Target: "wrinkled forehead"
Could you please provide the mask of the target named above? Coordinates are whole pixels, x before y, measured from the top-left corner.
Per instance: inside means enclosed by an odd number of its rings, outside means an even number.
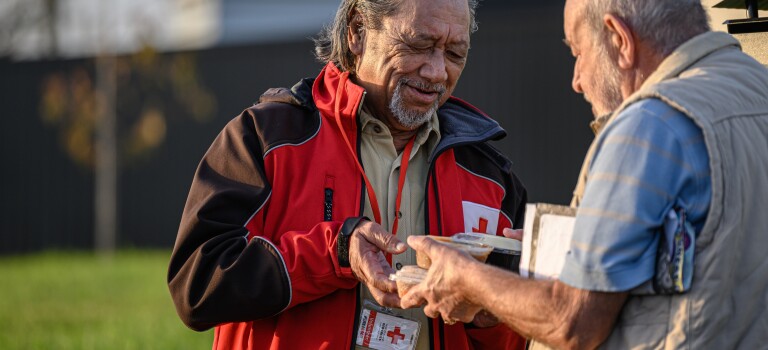
[[[391,19],[398,22],[406,26],[442,26],[449,25],[455,28],[462,28],[469,32],[470,24],[470,16],[468,0],[402,0],[398,6],[398,9]]]
[[[574,40],[570,37],[574,36],[584,20],[584,11],[586,3],[586,0],[566,0],[564,11],[564,30],[567,40]]]

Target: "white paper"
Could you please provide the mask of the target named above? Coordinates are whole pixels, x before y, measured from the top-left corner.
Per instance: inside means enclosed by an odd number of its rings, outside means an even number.
[[[540,217],[540,223],[536,265],[534,279],[555,279],[559,276],[565,261],[565,257],[569,250],[572,236],[575,219],[574,217],[545,214]]]
[[[520,275],[525,278],[530,278],[532,273],[534,279],[554,279],[558,278],[565,261],[565,257],[569,251],[575,220],[575,216],[550,213],[546,212],[549,207],[560,207],[551,205],[541,206],[534,204],[527,204],[523,240],[523,250],[521,254]]]

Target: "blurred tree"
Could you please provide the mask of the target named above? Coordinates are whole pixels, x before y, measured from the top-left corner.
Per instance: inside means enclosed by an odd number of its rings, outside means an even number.
[[[128,55],[116,57],[101,56],[69,71],[50,74],[43,82],[39,110],[43,122],[60,130],[61,145],[74,162],[86,168],[96,170],[97,192],[95,210],[104,210],[117,194],[109,195],[109,188],[116,188],[109,176],[103,176],[112,166],[118,171],[124,167],[137,166],[150,157],[165,140],[169,118],[181,118],[203,123],[212,119],[216,109],[216,98],[200,81],[194,53],[159,54],[154,48],[147,46],[138,52]],[[97,249],[108,251],[114,248],[113,238],[96,239]],[[102,227],[97,218],[97,236],[109,228]],[[108,214],[100,214],[107,215],[106,222],[117,220]],[[104,181],[105,189],[99,190],[99,181]]]
[[[178,116],[200,122],[211,120],[216,108],[216,99],[199,81],[194,53],[161,54],[148,44],[131,54],[115,56],[114,14],[111,1],[96,1],[95,13],[98,17],[97,21],[79,24],[84,33],[96,31],[98,53],[94,59],[85,61],[70,70],[53,73],[45,78],[41,86],[40,116],[45,124],[59,129],[61,146],[74,162],[95,172],[95,246],[98,251],[110,254],[116,246],[117,222],[118,175],[121,168],[138,165],[142,159],[147,159],[164,143],[169,116]],[[59,0],[1,0],[0,5],[0,56],[57,58],[60,53],[57,26],[62,12]],[[145,42],[149,44],[156,32],[157,23],[153,23],[152,17],[138,12],[132,14],[134,34]],[[177,2],[181,10],[191,11],[205,4],[205,0],[164,0]]]
[[[194,53],[182,53],[162,55],[150,47],[146,47],[139,52],[115,58],[116,87],[117,93],[115,102],[118,118],[119,160],[126,166],[132,166],[142,159],[151,156],[152,152],[164,142],[169,110],[179,110],[177,114],[201,123],[211,120],[217,106],[215,97],[199,80]],[[67,72],[58,72],[48,75],[42,83],[40,106],[40,116],[45,124],[60,128],[62,146],[75,162],[86,168],[94,168],[94,157],[93,141],[97,122],[104,111],[103,93],[95,86],[97,58]]]

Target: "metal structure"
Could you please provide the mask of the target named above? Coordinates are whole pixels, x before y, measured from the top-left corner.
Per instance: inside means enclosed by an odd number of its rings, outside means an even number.
[[[747,19],[734,19],[725,21],[726,26],[729,33],[734,35],[740,42],[743,50],[768,67],[768,17],[759,17],[758,10],[768,10],[768,0],[725,0],[713,6],[715,8],[738,9],[747,9]]]
[[[757,10],[768,10],[768,0],[725,0],[713,6],[714,8],[737,9],[747,9],[747,19],[739,19],[729,20],[725,22],[728,28],[728,32],[732,34],[739,34],[763,32],[768,32],[768,18],[760,18]]]

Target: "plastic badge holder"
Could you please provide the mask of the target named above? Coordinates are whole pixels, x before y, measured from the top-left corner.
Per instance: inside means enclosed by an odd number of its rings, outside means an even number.
[[[409,289],[423,281],[427,274],[427,270],[418,267],[413,265],[405,266],[394,274],[390,274],[389,279],[395,281],[397,285],[398,290],[398,294],[401,298],[407,293]]]
[[[483,243],[464,241],[460,242],[454,240],[450,237],[430,236],[429,238],[443,244],[447,244],[453,248],[467,252],[477,260],[481,262],[485,262],[489,255],[493,251],[493,247]],[[416,254],[416,261],[418,266],[424,269],[428,269],[431,265],[431,260],[427,255],[417,251]]]
[[[454,241],[461,242],[470,242],[484,244],[493,247],[493,251],[487,259],[487,263],[496,266],[518,273],[519,273],[520,256],[522,248],[522,242],[514,239],[482,233],[460,233],[451,237]]]

